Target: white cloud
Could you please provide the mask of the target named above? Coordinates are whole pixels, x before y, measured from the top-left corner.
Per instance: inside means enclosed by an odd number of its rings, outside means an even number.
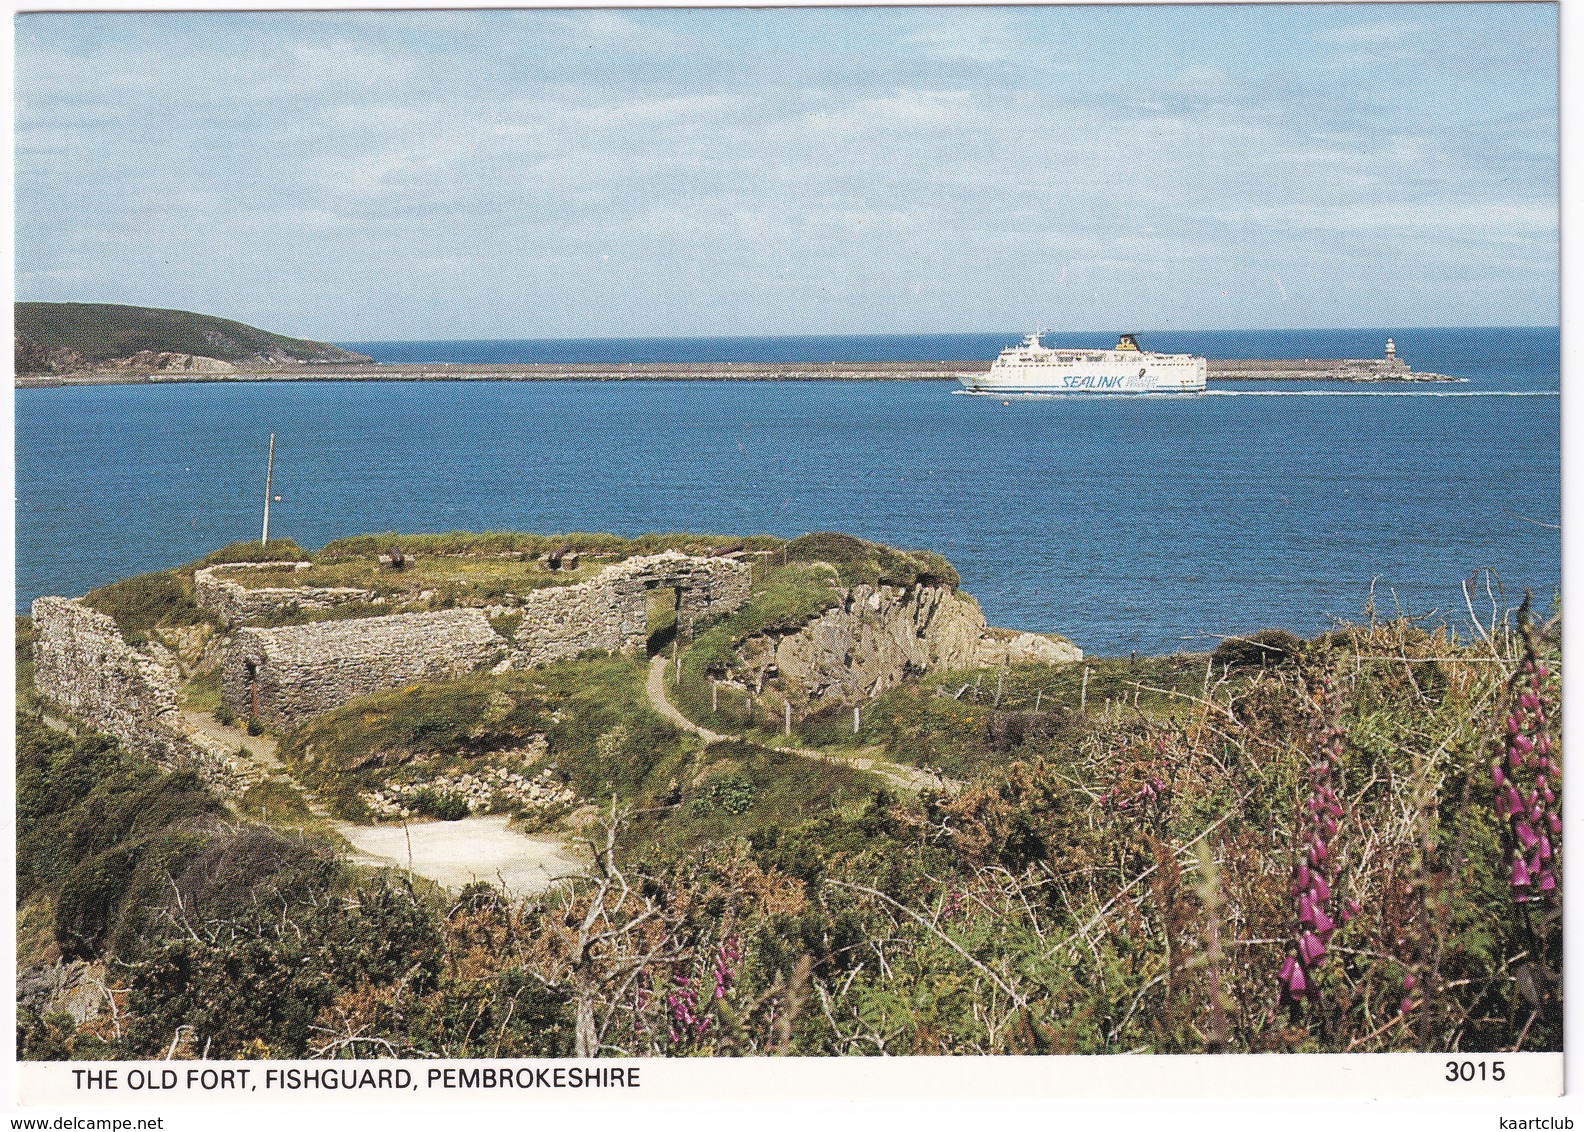
[[[1315,230],[1377,236],[1390,232],[1417,233],[1446,230],[1474,238],[1510,235],[1544,236],[1555,232],[1559,214],[1555,204],[1519,203],[1360,203],[1332,206],[1305,204],[1250,209],[1224,216],[1229,223],[1248,223],[1291,230]]]
[[[1329,29],[1321,32],[1315,37],[1319,42],[1349,45],[1370,45],[1399,44],[1423,34],[1423,26],[1415,22],[1393,21],[1377,21]]]
[[[1322,27],[1334,11],[1260,9],[1295,28],[1272,63],[1235,12],[1215,8],[1226,42],[1152,42],[1116,32],[1132,18],[1188,22],[1190,13],[1050,9],[823,12],[526,12],[349,14],[325,24],[301,15],[209,21],[171,15],[156,26],[185,34],[118,40],[89,20],[75,38],[46,34],[74,21],[22,20],[17,75],[17,267],[23,297],[180,295],[187,307],[257,311],[297,273],[344,281],[318,296],[314,325],[282,327],[314,337],[423,335],[424,311],[400,306],[388,289],[405,279],[411,304],[488,292],[492,303],[446,317],[502,320],[499,332],[584,333],[591,310],[629,310],[635,333],[753,332],[759,293],[854,296],[847,304],[776,309],[780,330],[823,330],[827,318],[894,326],[890,299],[929,279],[943,315],[979,320],[1029,304],[1029,288],[1138,304],[1163,273],[1222,280],[1281,278],[1292,296],[1284,318],[1333,300],[1370,301],[1361,282],[1327,290],[1299,280],[1347,280],[1367,251],[1391,257],[1402,292],[1488,286],[1550,302],[1556,272],[1539,251],[1555,239],[1555,104],[1541,54],[1515,70],[1387,69],[1366,84],[1337,84],[1338,59],[1418,43],[1405,24]],[[1122,69],[1093,62],[1124,40],[1133,52]],[[1456,254],[1468,267],[1452,285],[1439,267]],[[636,280],[676,298],[634,300]],[[1178,326],[1193,321],[1192,305],[1170,312]],[[1001,66],[1036,54],[1038,66]]]

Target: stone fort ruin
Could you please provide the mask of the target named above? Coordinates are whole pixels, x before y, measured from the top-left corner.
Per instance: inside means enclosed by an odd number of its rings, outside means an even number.
[[[749,596],[750,566],[732,558],[691,556],[669,551],[613,563],[587,582],[532,590],[516,606],[446,610],[351,619],[277,628],[238,627],[223,660],[221,700],[235,712],[281,730],[357,697],[418,682],[455,678],[476,670],[536,667],[594,650],[629,652],[642,649],[648,640],[648,596],[667,589],[675,593],[678,634],[689,636],[701,618],[737,609]],[[493,628],[490,615],[521,618],[509,635]],[[281,595],[299,601],[300,591],[280,590]],[[232,600],[223,612],[234,616],[237,606]]]

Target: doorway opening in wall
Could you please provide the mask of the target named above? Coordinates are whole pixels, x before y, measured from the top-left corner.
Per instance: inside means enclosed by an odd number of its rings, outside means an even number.
[[[657,586],[649,590],[646,595],[646,621],[648,637],[647,653],[651,658],[670,648],[677,635],[677,612],[681,595],[681,587]]]
[[[250,719],[257,720],[259,713],[259,692],[257,664],[251,660],[247,660],[245,664],[246,676],[249,689],[249,699],[251,712]]]

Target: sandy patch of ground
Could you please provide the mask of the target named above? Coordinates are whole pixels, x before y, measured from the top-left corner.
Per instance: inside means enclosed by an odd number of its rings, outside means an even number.
[[[576,857],[562,841],[547,837],[532,837],[509,830],[507,815],[490,815],[451,822],[435,821],[400,825],[364,826],[338,823],[335,828],[354,848],[359,863],[404,868],[454,890],[474,881],[504,883],[510,896],[518,897],[536,895],[546,890],[555,879],[585,872],[588,864]]]

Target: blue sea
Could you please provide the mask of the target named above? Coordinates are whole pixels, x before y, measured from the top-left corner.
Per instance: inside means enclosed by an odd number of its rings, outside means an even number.
[[[1092,654],[1208,649],[1221,637],[1279,625],[1308,635],[1360,612],[1373,586],[1377,608],[1465,623],[1461,581],[1480,569],[1494,570],[1512,606],[1530,589],[1546,605],[1560,586],[1559,332],[1554,328],[1144,333],[1145,347],[1227,357],[1378,357],[1388,334],[1413,368],[1467,377],[1461,385],[1379,387],[1228,383],[1196,398],[1109,397],[1012,400],[955,395],[947,382],[553,382],[208,384],[31,389],[16,392],[17,610],[41,594],[78,594],[114,579],[191,560],[224,543],[258,536],[268,435],[277,434],[272,532],[312,548],[354,532],[476,530],[773,533],[831,530],[947,554],[993,625],[1066,634]],[[1018,334],[815,338],[343,343],[385,362],[867,361],[987,359],[1022,335]],[[1114,334],[1061,334],[1046,340],[1109,347]]]

